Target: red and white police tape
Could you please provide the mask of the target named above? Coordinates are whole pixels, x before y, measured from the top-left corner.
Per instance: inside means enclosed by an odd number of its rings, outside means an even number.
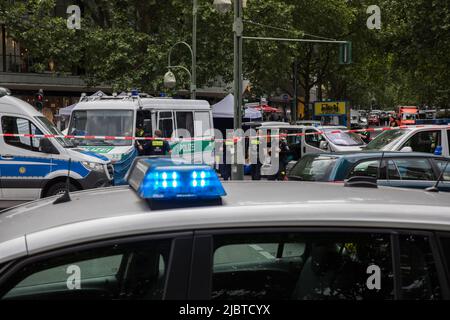
[[[237,144],[241,139],[256,138],[262,138],[297,137],[315,135],[322,135],[326,133],[323,131],[315,131],[317,132],[305,133],[283,133],[272,135],[244,136],[237,136],[226,139],[217,139],[209,137],[191,138],[166,138],[144,137],[120,136],[95,136],[87,135],[83,136],[73,135],[61,135],[47,134],[43,135],[33,134],[14,134],[8,133],[0,134],[0,137],[16,137],[35,138],[39,139],[46,138],[60,138],[82,140],[104,140],[108,141],[117,140],[140,141],[165,140],[170,142],[191,141],[213,141],[217,142],[232,141]],[[398,127],[368,128],[366,129],[338,130],[327,131],[326,134],[355,133],[372,132],[380,132],[410,128],[407,126],[400,126]],[[267,128],[262,127],[258,130],[275,130],[284,131],[289,129],[289,127]],[[416,125],[415,128],[428,127],[425,125]],[[446,127],[450,129],[450,124]],[[438,128],[445,127],[445,125]]]

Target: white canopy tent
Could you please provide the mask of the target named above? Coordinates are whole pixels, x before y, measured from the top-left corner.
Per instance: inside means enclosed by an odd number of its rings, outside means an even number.
[[[214,118],[234,118],[234,97],[231,93],[222,100],[216,104],[212,106],[212,112]],[[262,113],[259,111],[252,108],[246,108],[244,118],[255,119],[262,118]]]

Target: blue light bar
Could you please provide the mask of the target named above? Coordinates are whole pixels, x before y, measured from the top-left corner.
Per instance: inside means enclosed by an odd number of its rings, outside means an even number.
[[[138,194],[141,198],[153,200],[188,199],[217,199],[226,195],[226,193],[214,169],[206,165],[196,165],[188,164],[183,161],[179,161],[170,159],[161,159],[143,158],[137,160],[130,172],[128,179],[129,184]]]

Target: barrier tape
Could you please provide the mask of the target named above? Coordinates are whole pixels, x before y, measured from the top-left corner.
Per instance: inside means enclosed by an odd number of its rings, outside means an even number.
[[[143,141],[162,140],[170,142],[202,141],[231,142],[237,143],[241,140],[245,139],[266,138],[278,138],[297,137],[317,135],[322,135],[326,133],[323,131],[315,131],[317,132],[305,133],[284,133],[273,135],[243,136],[245,137],[234,137],[226,139],[215,139],[210,137],[206,138],[202,137],[198,138],[181,138],[177,139],[169,138],[141,137],[123,136],[125,137],[111,136],[87,136],[65,135],[51,135],[47,134],[43,135],[29,134],[10,134],[8,133],[0,134],[0,137],[17,137],[36,138],[40,139],[45,138],[60,138],[80,140],[102,140],[111,141],[115,140],[138,141]],[[355,133],[370,132],[380,132],[405,129],[410,128],[410,126],[401,126],[397,127],[369,128],[365,129],[337,130],[328,131],[326,134]],[[290,129],[281,127],[282,128],[261,128],[258,130],[281,130],[279,131]],[[425,125],[418,125],[413,128],[421,128],[428,127]],[[450,125],[446,127],[444,126],[438,128],[445,128],[450,129]]]

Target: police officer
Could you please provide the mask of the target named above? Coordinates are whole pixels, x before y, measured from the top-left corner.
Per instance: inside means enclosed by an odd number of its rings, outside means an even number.
[[[230,134],[227,138],[227,139],[224,140],[223,147],[223,163],[221,166],[221,175],[224,180],[230,180],[231,178],[231,172],[232,168],[231,164],[233,160],[234,152],[234,141]]]
[[[286,130],[281,133],[280,140],[280,144],[279,148],[280,152],[280,163],[278,177],[279,180],[285,180],[286,174],[286,170],[289,159],[289,157],[290,149],[288,144],[286,134],[287,134]]]
[[[168,142],[162,138],[162,131],[160,130],[156,130],[154,134],[154,138],[150,141],[144,144],[143,149],[142,155],[147,156],[162,156],[167,155],[171,153],[170,146]]]
[[[143,143],[139,140],[136,140],[135,143],[136,148],[139,156],[142,156],[144,151],[144,147]],[[145,136],[145,134],[144,129],[140,126],[139,125],[136,129],[136,136],[137,138],[141,138]]]
[[[251,166],[251,170],[252,180],[261,180],[261,170],[262,164],[259,157],[261,143],[260,138],[261,133],[259,129],[255,136],[251,136],[250,138],[249,145],[249,154]]]

